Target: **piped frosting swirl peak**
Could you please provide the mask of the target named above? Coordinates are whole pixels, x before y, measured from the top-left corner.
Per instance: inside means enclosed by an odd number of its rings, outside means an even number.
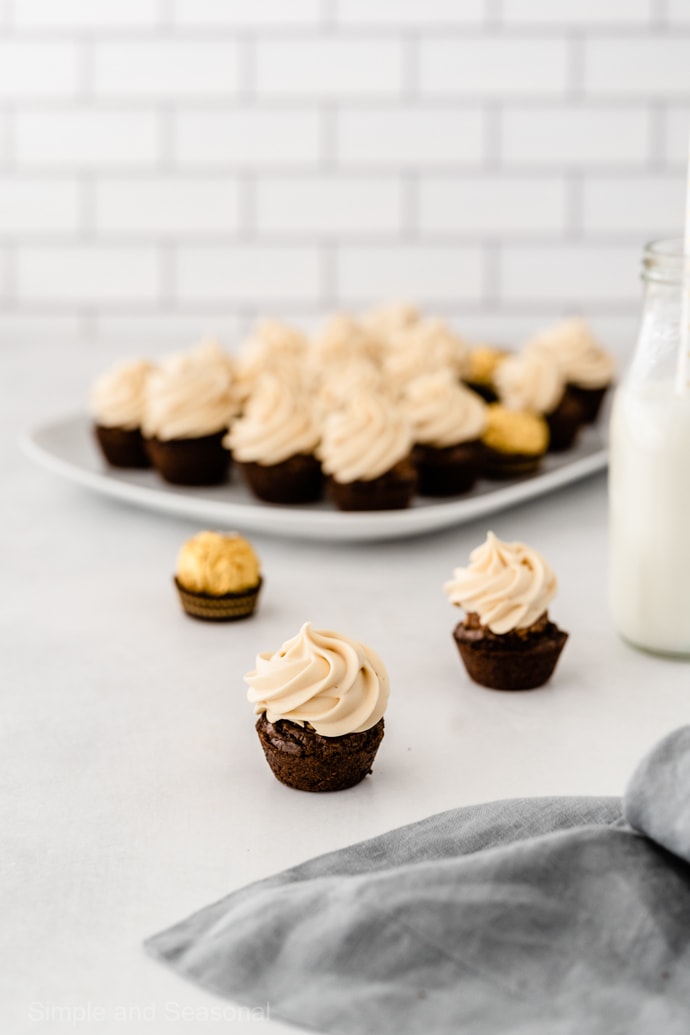
[[[92,387],[90,397],[90,411],[95,420],[101,425],[111,427],[121,427],[128,430],[133,430],[141,425],[144,415],[146,384],[153,367],[152,363],[142,360],[123,361],[97,378]]]
[[[479,616],[480,622],[496,634],[504,634],[516,629],[527,628],[544,615],[557,590],[557,578],[544,558],[535,550],[519,542],[506,543],[499,539],[490,531],[485,542],[470,553],[470,566],[455,569],[452,578],[443,587],[451,603]]]
[[[254,706],[255,715],[265,714],[270,723],[287,720],[301,726],[309,725],[318,733],[329,738],[363,732],[376,725],[383,716],[389,698],[389,681],[386,669],[376,652],[361,643],[335,631],[314,629],[307,621],[295,637],[285,642],[277,651],[260,653],[256,660],[256,668],[245,675],[245,681],[248,685],[248,699]]]
[[[395,465],[409,456],[413,443],[412,425],[392,402],[381,394],[363,391],[353,397],[348,405],[332,413],[323,425],[322,440],[318,452],[324,472],[342,483],[372,480],[391,470]]]
[[[579,318],[567,318],[542,331],[528,343],[529,348],[545,349],[555,358],[566,381],[580,387],[593,390],[607,386],[612,382],[615,374],[615,361],[599,344],[586,321]]]
[[[223,442],[238,462],[254,462],[269,466],[275,465],[299,454],[311,455],[319,442],[319,433],[301,392],[291,384],[273,375],[267,374],[260,379],[243,415],[235,421]]]
[[[163,440],[194,438],[214,434],[226,428],[237,408],[233,361],[214,340],[207,340],[188,352],[171,355],[156,368],[147,381],[146,402],[143,429],[145,434]]]
[[[562,399],[565,388],[565,379],[556,358],[548,350],[535,347],[528,347],[520,354],[505,359],[496,370],[494,382],[500,401],[509,409],[547,415],[555,410]]]
[[[442,370],[422,375],[409,382],[403,394],[403,406],[412,423],[415,439],[419,443],[437,448],[442,448],[479,439],[486,428],[486,405],[480,396],[459,384],[448,370]]]

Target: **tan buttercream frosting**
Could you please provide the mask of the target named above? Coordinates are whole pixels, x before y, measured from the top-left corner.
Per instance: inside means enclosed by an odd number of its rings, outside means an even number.
[[[303,381],[302,368],[308,347],[308,339],[299,331],[277,320],[266,319],[258,322],[249,337],[240,348],[237,361],[237,390],[243,402],[249,397],[258,379],[267,373],[274,373],[294,383]]]
[[[405,327],[409,327],[421,319],[420,311],[412,304],[403,302],[389,302],[368,311],[364,316],[362,322],[368,329],[385,342],[391,334]]]
[[[227,428],[237,408],[232,359],[225,354],[216,342],[203,343],[189,352],[170,356],[153,371],[147,382],[145,414],[143,428],[145,435],[163,440],[198,438],[216,433]]]
[[[331,414],[324,422],[322,430],[322,441],[318,451],[324,472],[342,483],[372,480],[391,470],[397,463],[409,456],[413,443],[412,429],[409,420],[390,400],[379,394],[362,392],[352,398],[347,405]]]
[[[256,668],[244,676],[249,688],[247,697],[253,705],[255,714],[265,714],[270,723],[287,720],[301,726],[309,725],[319,734],[328,737],[364,732],[377,724],[384,714],[389,696],[389,681],[387,672],[378,654],[363,644],[334,631],[314,629],[307,621],[295,637],[285,642],[277,651],[261,653],[256,657]]]
[[[415,441],[421,444],[441,448],[479,439],[486,428],[486,404],[477,394],[461,386],[449,371],[442,370],[436,373],[425,374],[411,381],[405,388],[402,405],[412,423]]]
[[[615,373],[615,361],[600,345],[586,322],[579,318],[567,318],[547,328],[531,339],[527,345],[545,349],[556,359],[567,382],[586,389],[596,389],[608,386],[613,380]]]
[[[276,376],[267,374],[259,380],[242,416],[234,422],[222,443],[232,452],[235,459],[240,462],[255,462],[270,467],[299,454],[312,455],[319,441],[319,433],[305,397],[290,383]]]
[[[496,634],[504,634],[516,629],[527,628],[544,615],[557,590],[557,578],[544,558],[535,550],[520,542],[505,543],[489,532],[484,543],[471,552],[469,566],[455,569],[452,578],[443,587],[451,603],[479,616],[480,622]]]
[[[354,395],[362,391],[378,392],[383,390],[381,369],[372,361],[365,358],[352,358],[354,359],[333,364],[321,372],[320,382],[316,395],[316,410],[323,418],[347,402]]]
[[[501,403],[509,409],[519,411],[524,410],[539,414],[549,414],[557,407],[563,396],[565,388],[565,380],[558,363],[548,350],[528,347],[522,353],[505,359],[496,369],[494,377],[495,388]]]
[[[447,369],[459,377],[466,371],[469,357],[469,349],[465,342],[440,320],[434,319],[424,319],[394,332],[390,337],[391,347],[385,357],[384,363],[387,374],[397,383],[404,383],[422,374]]]
[[[359,320],[347,314],[340,313],[332,316],[327,320],[313,341],[309,355],[310,363],[323,366],[346,362],[353,360],[374,359],[377,353],[377,342]]]
[[[249,542],[237,534],[226,535],[211,531],[202,531],[182,545],[177,561],[176,574],[179,582],[187,591],[218,596],[239,592],[256,587],[260,580],[259,560]]]
[[[122,362],[104,373],[94,382],[90,394],[90,411],[97,423],[105,427],[119,427],[129,431],[140,427],[144,416],[147,380],[153,368],[153,364],[143,360],[133,360]]]

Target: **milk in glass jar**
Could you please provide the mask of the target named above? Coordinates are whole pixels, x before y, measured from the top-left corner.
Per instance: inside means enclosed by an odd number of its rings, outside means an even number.
[[[669,654],[690,656],[690,388],[684,355],[688,339],[681,340],[685,261],[682,240],[658,241],[646,246],[643,262],[645,293],[640,329],[633,361],[614,398],[611,421],[609,483],[610,595],[615,626],[624,638],[638,647]]]

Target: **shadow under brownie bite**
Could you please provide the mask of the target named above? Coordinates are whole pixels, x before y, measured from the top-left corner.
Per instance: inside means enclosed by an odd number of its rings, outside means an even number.
[[[255,669],[245,675],[249,698],[258,717],[256,729],[268,764],[279,781],[295,789],[317,792],[344,790],[360,782],[369,773],[384,733],[383,715],[388,702],[389,684],[387,672],[380,657],[369,647],[337,632],[314,629],[307,621],[295,637],[285,642],[277,651],[257,655]]]
[[[464,608],[467,615],[453,630],[453,637],[469,676],[480,685],[499,690],[528,690],[541,686],[551,677],[568,636],[549,620],[547,609],[557,590],[556,576],[544,558],[535,550],[521,543],[504,543],[489,531],[486,542],[471,552],[469,567],[455,569],[453,576],[443,587],[451,603]]]

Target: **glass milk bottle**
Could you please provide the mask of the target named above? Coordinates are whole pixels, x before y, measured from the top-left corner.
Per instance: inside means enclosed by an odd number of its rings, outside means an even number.
[[[610,593],[614,622],[620,634],[632,644],[651,651],[690,656],[690,388],[680,393],[676,384],[680,343],[684,258],[682,241],[658,241],[646,246],[643,262],[644,304],[636,350],[629,370],[615,395],[611,420],[609,481]]]

